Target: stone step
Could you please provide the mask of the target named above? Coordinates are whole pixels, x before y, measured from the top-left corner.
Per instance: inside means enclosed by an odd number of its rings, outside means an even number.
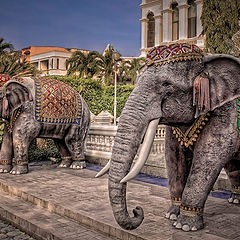
[[[55,240],[98,240],[108,240],[112,239],[105,235],[87,227],[80,224],[70,219],[50,212],[31,203],[23,200],[18,197],[11,196],[5,192],[1,191],[0,194],[1,195],[0,202],[0,215],[2,219],[9,222],[21,230],[27,233],[31,236],[37,239],[44,240],[48,239]]]
[[[56,184],[56,181],[62,182],[62,178],[70,180],[72,176],[76,182],[76,176],[72,174],[81,172],[68,169],[55,169],[41,170],[38,172],[38,168],[31,167],[34,171],[26,175],[15,176],[10,174],[4,174],[8,178],[1,177],[4,175],[0,175],[0,190],[2,193],[6,193],[13,197],[17,197],[26,203],[30,203],[33,208],[34,206],[51,215],[52,213],[61,217],[69,219],[81,225],[91,229],[109,237],[109,239],[132,240],[143,240],[148,238],[142,238],[139,234],[129,231],[124,230],[117,225],[114,220],[103,219],[103,214],[98,212],[97,210],[87,212],[92,200],[94,206],[99,205],[103,208],[103,204],[97,203],[98,199],[96,196],[95,200],[91,195],[98,194],[96,193],[87,192],[83,198],[82,202],[85,207],[79,207],[76,211],[77,205],[76,200],[72,202],[73,199],[68,199],[67,195],[70,194],[66,193],[64,189],[58,193],[54,187],[49,187],[47,182],[53,180]],[[87,181],[91,182],[96,180],[98,184],[103,180],[94,178],[95,173],[91,171],[91,177],[87,176]],[[75,195],[71,196],[81,202],[82,198],[81,196],[76,197],[76,192],[79,192],[71,188]],[[45,184],[43,184],[44,180],[39,185],[39,179],[43,177],[39,173],[44,173],[43,176],[46,180]],[[34,186],[34,188],[27,186],[26,182],[31,183],[35,182],[38,187]],[[113,215],[109,210],[104,211],[104,214]],[[58,201],[61,198],[67,198],[68,204],[66,204],[66,200]],[[72,184],[67,184],[64,188],[68,188]],[[96,187],[96,190],[91,191],[102,191]],[[22,229],[27,233],[28,233],[28,229]],[[104,202],[108,202],[107,197],[106,200],[101,200]],[[18,177],[18,182],[13,180]],[[60,179],[59,173],[62,175]],[[49,176],[44,174],[48,174],[49,171]],[[83,172],[89,170],[83,170]],[[31,191],[35,188],[35,191]],[[36,214],[36,220],[37,218],[37,212]],[[83,188],[83,192],[85,192]],[[68,239],[62,238],[66,240]]]
[[[68,234],[70,238],[64,237],[63,240],[74,239],[84,239],[91,239],[90,237],[84,238],[84,233],[80,238],[76,235],[82,233],[79,225],[84,227],[91,231],[93,230],[105,235],[112,239],[131,240],[168,240],[172,239],[183,240],[203,239],[208,240],[237,240],[240,236],[239,221],[240,223],[240,210],[238,206],[228,204],[226,200],[217,198],[209,197],[207,201],[204,213],[205,223],[205,228],[200,231],[188,233],[180,231],[172,227],[172,222],[164,217],[166,212],[170,205],[170,199],[168,189],[164,187],[153,184],[144,183],[141,181],[131,181],[128,185],[127,198],[128,210],[131,215],[131,209],[141,205],[145,212],[145,217],[143,223],[136,229],[131,231],[127,231],[120,228],[114,219],[108,196],[108,184],[107,177],[95,179],[96,172],[86,169],[78,171],[70,169],[50,168],[51,169],[31,167],[29,174],[16,176],[9,174],[0,174],[0,198],[2,194],[6,198],[7,194],[14,198],[19,197],[23,203],[30,204],[31,208],[27,205],[25,209],[15,217],[14,212],[14,208],[9,207],[11,213],[9,219],[17,219],[25,213],[30,218],[36,218],[32,224],[26,222],[26,233],[28,228],[29,224],[34,228],[38,229],[37,221],[42,221],[43,227],[54,230],[56,226],[50,227],[49,222],[54,223],[59,220],[50,220],[44,221],[45,217],[41,212],[31,215],[32,209],[36,208],[48,214],[53,214],[57,219],[61,217],[60,224],[59,234],[54,236],[48,231],[47,238],[38,238],[41,239],[59,239],[59,235]],[[65,226],[64,220],[71,222]],[[22,204],[17,203],[14,205],[22,207]],[[78,224],[73,227],[72,223]],[[21,220],[16,220],[17,224]]]

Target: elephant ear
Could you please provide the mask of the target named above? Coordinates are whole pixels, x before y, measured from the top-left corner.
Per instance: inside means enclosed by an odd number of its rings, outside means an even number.
[[[195,117],[197,117],[224,105],[224,104],[240,97],[240,61],[236,58],[232,56],[223,54],[217,54],[213,55],[205,56],[203,60],[204,64],[204,70],[200,75],[196,77],[193,83],[193,104],[196,105],[196,112]]]
[[[3,95],[2,106],[3,112],[2,114],[4,118],[9,118],[13,111],[21,106],[25,103],[28,102],[33,101],[33,97],[29,89],[23,84],[19,82],[13,80],[6,83],[3,87]]]

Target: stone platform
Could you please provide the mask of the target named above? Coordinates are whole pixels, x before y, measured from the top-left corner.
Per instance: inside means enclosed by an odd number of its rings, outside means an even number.
[[[45,167],[38,167],[34,166],[30,167],[30,173],[26,175],[15,176],[8,174],[0,174],[0,216],[16,225],[21,229],[37,239],[65,240],[106,239],[139,240],[167,240],[171,239],[176,240],[197,240],[201,239],[210,240],[240,240],[240,206],[232,205],[228,204],[226,200],[209,196],[205,210],[205,229],[195,232],[183,232],[172,227],[172,222],[165,218],[164,215],[170,204],[168,190],[166,187],[134,180],[128,184],[128,201],[129,212],[136,206],[142,206],[145,212],[145,218],[142,224],[138,229],[131,231],[126,231],[120,228],[115,222],[109,202],[107,187],[107,177],[103,177],[99,179],[94,178],[96,172],[89,169],[80,170],[64,169],[59,169],[54,165],[50,165]]]

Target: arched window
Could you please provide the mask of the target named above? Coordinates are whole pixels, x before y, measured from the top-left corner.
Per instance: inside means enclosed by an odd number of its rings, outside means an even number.
[[[196,36],[196,19],[197,15],[196,4],[194,0],[188,0],[188,4],[190,7],[188,9],[188,38],[191,38]]]
[[[150,47],[154,47],[155,43],[155,22],[154,15],[151,11],[147,16],[148,22],[147,40],[147,45],[148,49]]]
[[[171,7],[173,12],[172,13],[172,38],[173,42],[174,40],[178,40],[179,38],[179,11],[177,5],[178,5],[177,3],[173,3]]]

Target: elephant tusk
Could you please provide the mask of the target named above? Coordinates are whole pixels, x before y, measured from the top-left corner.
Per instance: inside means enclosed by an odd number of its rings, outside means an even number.
[[[99,172],[97,174],[95,177],[97,178],[102,176],[107,173],[110,167],[110,161],[111,163],[110,159],[103,169]]]
[[[152,120],[149,124],[145,134],[144,140],[140,150],[139,156],[136,163],[130,171],[120,182],[120,183],[124,183],[132,179],[137,176],[137,175],[140,171],[148,158],[149,154],[151,150],[152,144],[156,134],[156,130],[158,126],[159,121],[159,117],[158,119]]]

